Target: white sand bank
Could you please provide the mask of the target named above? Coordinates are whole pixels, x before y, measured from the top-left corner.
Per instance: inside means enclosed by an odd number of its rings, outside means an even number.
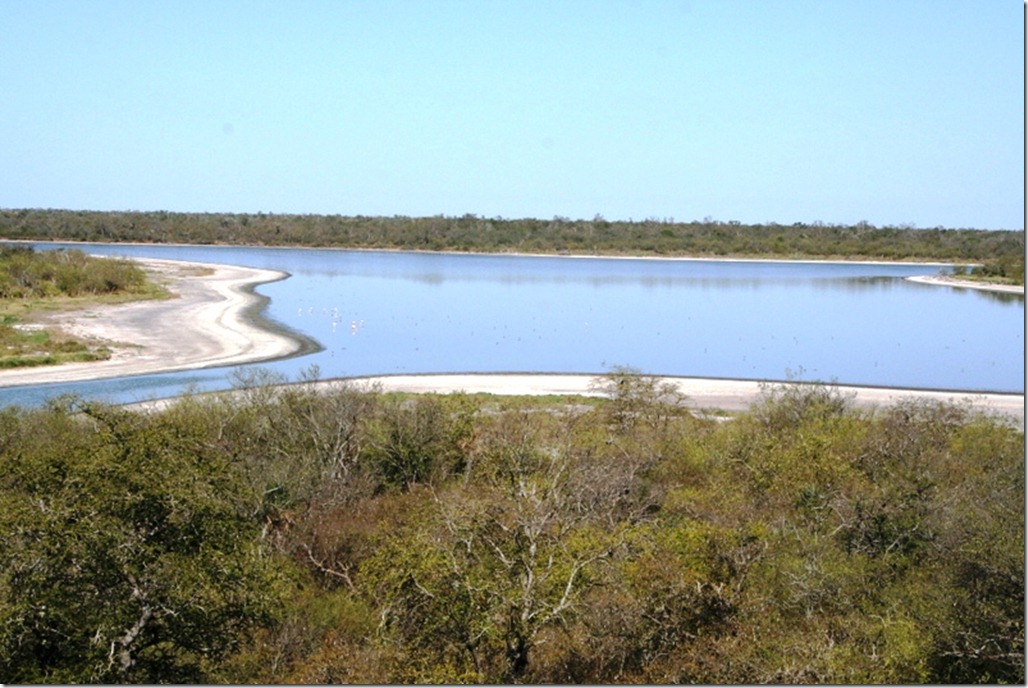
[[[403,375],[355,378],[358,382],[376,385],[385,391],[453,393],[458,391],[504,395],[603,395],[595,386],[597,375],[512,374],[448,374],[444,375]],[[837,385],[837,389],[844,394],[853,395],[853,404],[863,407],[891,405],[901,400],[914,399],[957,402],[971,401],[978,408],[1014,418],[1020,427],[1024,427],[1024,395],[899,389]],[[687,396],[687,406],[698,409],[736,411],[745,410],[760,397],[762,387],[759,381],[676,377],[665,377],[660,380],[675,385],[681,393]]]
[[[265,361],[290,355],[301,349],[301,343],[294,338],[254,325],[247,316],[248,309],[261,300],[247,288],[252,286],[285,278],[285,272],[225,265],[202,264],[158,259],[136,259],[155,281],[166,285],[176,298],[96,306],[80,311],[48,315],[40,320],[80,338],[100,341],[113,350],[112,358],[104,361],[0,370],[0,387],[55,382],[65,382]]]
[[[996,292],[1009,293],[1024,294],[1024,286],[1012,285],[993,284],[972,280],[961,279],[946,275],[927,275],[925,276],[912,276],[905,278],[914,282],[960,288],[965,288]]]

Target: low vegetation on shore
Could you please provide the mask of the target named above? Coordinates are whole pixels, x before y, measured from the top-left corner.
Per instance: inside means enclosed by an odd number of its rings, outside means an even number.
[[[128,298],[151,298],[164,295],[163,291],[148,279],[145,272],[128,260],[91,257],[78,250],[36,251],[24,246],[0,246],[0,368],[22,367],[72,362],[103,360],[109,358],[111,352],[105,346],[79,340],[63,332],[57,327],[36,322],[41,313],[80,307],[99,302],[114,302]]]
[[[656,380],[619,369],[598,382],[605,398],[525,399],[459,395],[387,395],[344,383],[327,391],[308,382],[278,388],[275,376],[257,369],[241,374],[234,393],[184,397],[163,410],[135,411],[67,398],[40,410],[0,410],[0,681],[7,683],[416,683],[973,683],[1024,682],[1024,435],[1010,424],[966,406],[914,402],[871,411],[857,409],[831,388],[809,385],[770,387],[750,411],[728,420],[694,417]]]
[[[33,240],[303,246],[421,250],[628,255],[859,259],[876,260],[932,260],[983,265],[978,269],[1003,283],[1024,284],[1025,231],[875,226],[865,222],[849,225],[721,222],[710,218],[687,222],[654,218],[637,221],[609,221],[599,216],[590,220],[485,218],[470,214],[459,217],[383,217],[320,215],[142,212],[100,212],[38,209],[0,210],[0,238]]]
[[[981,282],[986,284],[1009,285],[1024,285],[1024,259],[1011,256],[1005,256],[968,268],[960,268],[955,271],[955,277],[962,279]]]

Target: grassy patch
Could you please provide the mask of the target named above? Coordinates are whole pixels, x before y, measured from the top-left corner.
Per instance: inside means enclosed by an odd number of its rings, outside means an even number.
[[[1015,278],[992,275],[984,275],[973,273],[959,275],[959,279],[967,281],[985,284],[1009,286],[1024,286],[1023,277],[1019,280]]]
[[[103,360],[109,359],[112,353],[106,346],[78,339],[40,322],[41,316],[133,301],[169,298],[173,296],[167,289],[151,280],[141,268],[127,261],[89,257],[79,252],[36,252],[21,248],[0,249],[0,369]]]
[[[0,326],[0,369],[5,369],[49,365],[71,362],[81,362],[105,360],[111,357],[111,351],[107,347],[94,345],[47,329],[22,329],[11,323],[8,315]]]

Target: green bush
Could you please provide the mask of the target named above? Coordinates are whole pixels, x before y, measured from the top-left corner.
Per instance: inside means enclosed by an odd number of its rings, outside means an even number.
[[[1025,467],[1023,432],[966,404],[903,403],[873,411],[856,409],[829,387],[804,385],[769,388],[753,410],[717,421],[691,416],[681,399],[629,369],[618,369],[599,384],[607,399],[499,400],[486,397],[382,395],[343,384],[324,391],[310,383],[281,387],[271,374],[246,373],[235,393],[188,397],[161,411],[130,412],[88,403],[60,401],[41,411],[0,410],[0,680],[5,682],[456,683],[885,683],[1024,683]]]
[[[0,248],[0,298],[16,298],[47,297],[59,295],[70,296],[141,292],[147,287],[146,274],[137,266],[127,260],[91,257],[78,250],[35,251],[30,248],[18,246]]]

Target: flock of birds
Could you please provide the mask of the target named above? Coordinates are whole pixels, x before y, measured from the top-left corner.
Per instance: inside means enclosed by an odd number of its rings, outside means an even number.
[[[326,308],[321,309],[323,317],[331,315],[332,319],[331,326],[332,332],[336,332],[337,328],[342,321],[337,307],[332,307],[331,312]],[[350,326],[351,334],[356,335],[360,329],[364,327],[365,322],[362,318],[359,322],[356,320],[351,320]],[[307,309],[307,316],[314,316],[316,311],[313,306]],[[301,306],[298,310],[297,315],[301,317],[304,316],[304,310]]]

